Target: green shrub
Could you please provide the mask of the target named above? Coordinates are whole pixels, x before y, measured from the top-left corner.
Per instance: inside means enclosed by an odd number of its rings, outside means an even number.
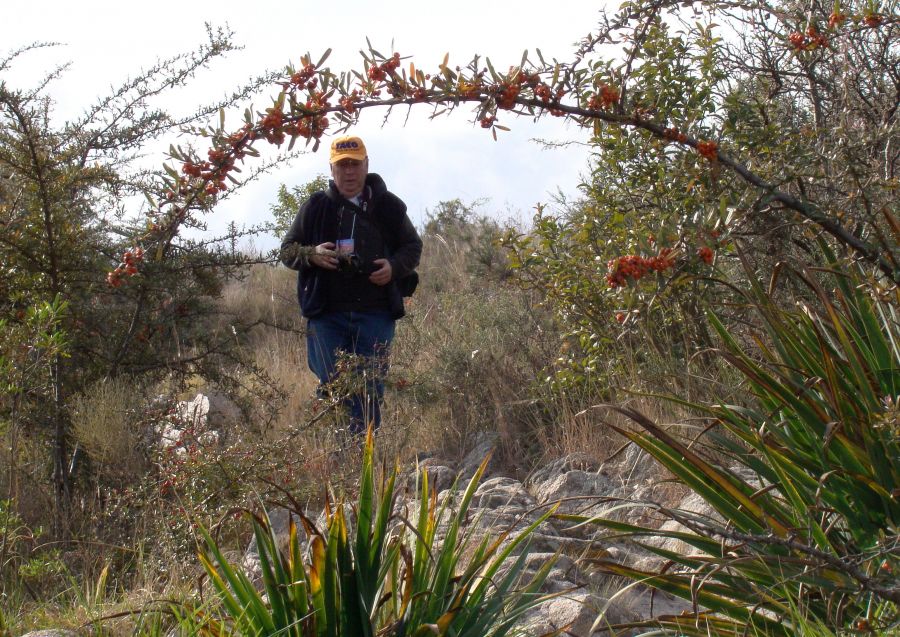
[[[708,318],[722,341],[721,355],[742,374],[755,400],[749,407],[720,404],[689,406],[707,413],[709,421],[691,443],[684,442],[636,411],[617,408],[644,429],[640,434],[618,428],[706,501],[716,514],[707,515],[662,508],[662,512],[686,530],[661,531],[598,518],[595,523],[633,538],[652,536],[681,540],[695,550],[688,556],[647,543],[644,547],[671,562],[667,570],[652,572],[606,562],[607,569],[694,601],[700,608],[681,617],[659,620],[664,626],[684,634],[746,634],[747,627],[767,635],[793,635],[802,633],[801,620],[839,631],[847,628],[883,629],[896,621],[900,594],[897,583],[900,554],[897,531],[900,520],[900,422],[896,403],[900,387],[900,338],[895,291],[889,300],[873,293],[859,273],[833,270],[816,277],[810,272],[794,274],[813,294],[817,302],[786,310],[772,302],[769,292],[753,282],[747,295],[766,331],[755,335],[756,351],[748,353],[713,314]]]

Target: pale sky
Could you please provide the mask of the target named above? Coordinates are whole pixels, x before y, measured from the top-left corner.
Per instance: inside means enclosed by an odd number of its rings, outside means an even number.
[[[13,0],[0,23],[0,55],[35,41],[56,41],[66,46],[23,56],[3,78],[12,87],[29,87],[53,65],[71,60],[72,68],[52,86],[58,122],[75,117],[99,96],[158,59],[193,49],[205,39],[204,23],[232,27],[235,42],[245,49],[228,55],[195,82],[196,99],[216,100],[248,78],[290,62],[299,65],[301,55],[308,52],[315,61],[328,48],[334,50],[326,64],[336,71],[363,68],[359,52],[366,47],[366,37],[384,55],[396,51],[427,73],[435,69],[449,51],[451,64],[466,65],[475,53],[490,57],[494,67],[501,70],[518,63],[524,50],[541,49],[545,59],[571,60],[577,42],[595,27],[602,2],[520,0],[514,3],[467,0],[439,3],[394,0],[381,2],[235,1],[202,2],[162,0],[133,3],[120,0]],[[552,117],[536,123],[526,118],[500,117],[513,130],[495,140],[475,123],[467,107],[429,123],[426,106],[404,126],[405,112],[396,112],[384,127],[384,111],[368,110],[352,132],[363,137],[369,150],[371,171],[381,173],[390,189],[407,202],[412,220],[419,226],[438,202],[458,197],[467,203],[482,198],[490,200],[482,212],[529,221],[538,202],[549,203],[558,190],[572,197],[587,167],[586,132]],[[267,219],[279,184],[302,184],[328,169],[327,145],[315,153],[309,153],[242,190],[207,219],[212,231],[223,229],[231,220],[243,225]],[[531,139],[579,142],[562,149],[544,149]],[[238,128],[243,108],[227,113],[226,128]],[[262,111],[276,88],[255,98],[252,105]],[[278,244],[275,236],[258,240],[257,247],[266,249]],[[196,103],[189,103],[181,112],[191,112]],[[150,158],[157,166],[166,158]]]

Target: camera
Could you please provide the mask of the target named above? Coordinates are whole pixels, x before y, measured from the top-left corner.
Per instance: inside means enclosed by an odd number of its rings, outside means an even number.
[[[371,273],[371,265],[363,263],[359,255],[354,252],[349,253],[341,253],[337,255],[338,263],[338,270],[343,273],[348,275],[365,274]]]

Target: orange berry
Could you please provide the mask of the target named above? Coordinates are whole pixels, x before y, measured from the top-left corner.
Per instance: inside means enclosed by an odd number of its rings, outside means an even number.
[[[700,155],[709,160],[712,161],[716,160],[718,156],[718,147],[716,142],[712,141],[701,141],[697,143],[697,150]]]
[[[789,35],[789,40],[796,49],[803,50],[807,47],[806,36],[799,32],[794,32]]]
[[[876,13],[872,13],[864,16],[864,21],[866,25],[872,28],[876,28],[882,24],[883,18],[882,16]]]
[[[847,16],[837,11],[833,11],[829,17],[828,23],[830,28],[834,28],[841,25],[845,21]]]

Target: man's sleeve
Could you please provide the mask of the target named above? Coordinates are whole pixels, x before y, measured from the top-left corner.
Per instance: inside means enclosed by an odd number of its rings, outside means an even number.
[[[310,214],[312,197],[302,204],[281,244],[280,257],[283,264],[289,268],[299,270],[310,267],[309,257],[312,253],[313,246],[305,245],[307,240],[305,231],[309,224],[308,218]]]
[[[423,243],[414,226],[406,213],[406,206],[398,199],[401,206],[400,222],[397,226],[395,242],[396,247],[389,259],[391,263],[394,279],[402,277],[412,272],[418,266],[422,251]]]

